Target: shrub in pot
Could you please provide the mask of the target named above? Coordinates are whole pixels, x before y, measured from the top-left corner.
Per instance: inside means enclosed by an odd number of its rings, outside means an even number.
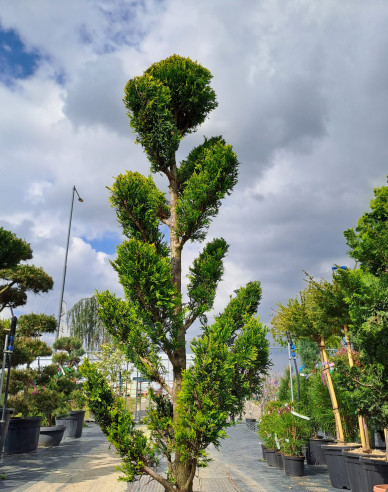
[[[39,384],[49,378],[49,368],[31,368],[32,363],[37,357],[51,355],[52,349],[39,338],[46,333],[53,333],[56,328],[56,322],[53,316],[31,314],[20,316],[15,337],[15,347],[12,359],[12,366],[17,368],[11,370],[10,379],[8,404],[13,406],[15,417],[11,418],[5,442],[4,449],[6,454],[21,453],[35,451],[38,445],[39,431],[43,414],[37,403],[37,395],[39,395]]]
[[[271,401],[273,402],[268,402],[264,409],[259,428],[258,434],[266,449],[266,458],[269,466],[278,466],[278,463],[276,455],[276,451],[279,450],[279,445],[276,433],[278,424],[277,422],[280,416],[279,411],[283,404],[279,401]]]
[[[279,418],[277,422],[277,434],[280,445],[280,449],[283,455],[284,468],[285,474],[292,476],[302,476],[304,471],[304,450],[306,442],[311,433],[311,427],[308,420],[304,419],[293,414],[292,411],[291,405],[287,404],[280,409]]]
[[[323,384],[320,373],[317,369],[317,362],[319,359],[319,352],[315,342],[308,340],[298,340],[298,353],[300,357],[303,371],[299,379],[299,392],[297,393],[298,382],[293,375],[294,398],[298,394],[298,400],[294,403],[298,412],[309,417],[309,421],[310,434],[306,443],[306,460],[308,464],[325,464],[323,451],[321,449],[321,445],[332,441],[332,438],[323,439],[318,437],[318,433],[322,436],[322,432],[331,434],[335,431],[335,427],[330,396],[326,386]],[[290,376],[288,367],[279,382],[278,399],[285,402],[291,401],[292,397],[290,389]]]
[[[63,337],[56,340],[53,347],[59,351],[53,355],[53,361],[58,364],[59,374],[56,383],[63,395],[62,403],[60,408],[57,412],[56,424],[66,426],[65,437],[81,437],[85,412],[85,408],[87,401],[82,389],[82,384],[80,381],[81,376],[78,369],[79,362],[84,352],[82,348],[82,341],[74,337]]]

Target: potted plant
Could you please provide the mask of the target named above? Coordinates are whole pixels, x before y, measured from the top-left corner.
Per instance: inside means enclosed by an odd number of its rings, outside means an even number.
[[[60,414],[64,395],[57,384],[58,372],[56,364],[51,364],[39,371],[37,379],[37,385],[34,393],[34,404],[36,408],[43,416],[42,426],[40,430],[39,446],[48,447],[59,445],[64,435],[65,426],[61,425],[55,425],[55,415]]]
[[[54,342],[53,348],[60,351],[53,355],[53,360],[58,366],[59,374],[57,385],[64,395],[62,402],[60,415],[56,418],[56,424],[65,425],[66,429],[64,433],[65,437],[73,437],[78,438],[82,436],[83,424],[87,399],[83,393],[82,388],[81,377],[78,368],[79,363],[84,352],[82,348],[82,341],[75,337],[61,337]]]
[[[283,404],[279,401],[271,401],[273,402],[268,402],[263,411],[262,420],[261,418],[258,434],[265,447],[266,458],[268,466],[278,466],[278,462],[276,452],[279,451],[279,444],[276,433],[277,426],[277,422],[279,418],[279,411]]]
[[[42,376],[46,377],[46,369],[33,368],[32,364],[37,357],[51,355],[52,351],[50,347],[39,338],[45,333],[53,333],[56,328],[56,322],[54,316],[48,316],[44,314],[30,314],[20,316],[15,337],[15,347],[12,360],[12,366],[16,368],[11,371],[9,390],[9,405],[15,409],[14,414],[10,421],[4,445],[4,453],[10,454],[36,451],[38,444],[40,427],[44,415],[37,404],[37,396],[39,392],[39,383]]]
[[[308,438],[311,434],[311,428],[309,421],[294,414],[290,404],[285,404],[280,410],[279,417],[277,424],[277,434],[280,445],[280,450],[283,456],[284,470],[285,474],[291,476],[302,476],[304,472],[304,449]]]

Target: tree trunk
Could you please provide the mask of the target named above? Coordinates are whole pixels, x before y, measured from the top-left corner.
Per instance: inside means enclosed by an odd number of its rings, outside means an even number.
[[[362,447],[362,452],[367,453],[371,452],[367,427],[366,419],[361,415],[357,409],[358,417],[358,424]],[[344,324],[344,330],[349,366],[353,367],[354,363],[349,336],[348,327]]]
[[[190,463],[178,461],[176,458],[174,468],[175,466],[175,477],[177,481],[177,490],[180,492],[193,492],[193,481],[195,476],[196,468],[197,463],[194,461]]]
[[[179,238],[176,233],[177,221],[176,209],[178,198],[178,185],[176,164],[171,171],[170,182],[169,186],[170,190],[170,239],[171,261],[171,269],[173,282],[175,285],[179,294],[181,293],[181,246],[179,240]]]
[[[335,420],[336,430],[336,437],[338,444],[344,444],[344,437],[342,424],[337,401],[334,388],[331,377],[329,363],[325,347],[325,342],[323,337],[320,337],[318,344],[321,360],[323,367],[323,372],[325,376],[332,404],[332,407]]]
[[[178,198],[178,186],[176,164],[171,168],[170,183],[170,235],[171,269],[172,279],[179,296],[181,293],[181,276],[182,272],[181,265],[181,254],[182,248],[178,237],[176,233],[177,223],[176,209]],[[183,324],[178,331],[176,339],[178,345],[171,360],[173,368],[173,394],[172,398],[173,410],[173,419],[175,423],[178,419],[177,406],[178,398],[182,388],[183,372],[186,368],[186,349],[185,330]],[[176,489],[180,492],[193,492],[193,482],[197,465],[196,461],[189,463],[186,461],[181,461],[180,451],[176,451],[172,468],[173,475],[176,480]],[[176,310],[180,311],[183,307],[179,306]]]
[[[388,428],[385,427],[384,430],[384,437],[386,445],[386,451],[385,460],[387,460],[388,462]]]

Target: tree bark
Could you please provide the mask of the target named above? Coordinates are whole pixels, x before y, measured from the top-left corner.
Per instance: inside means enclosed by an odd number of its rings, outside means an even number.
[[[176,210],[178,198],[178,182],[176,164],[171,168],[170,181],[170,239],[171,261],[171,269],[172,279],[179,296],[181,293],[181,247],[179,239],[177,235],[177,219]],[[174,421],[176,420],[176,410],[177,398],[181,390],[182,382],[182,376],[183,372],[186,368],[186,358],[185,335],[185,331],[183,326],[179,327],[176,339],[177,347],[174,352],[172,360],[173,370],[173,399]],[[182,307],[180,305],[176,310],[181,311]]]
[[[195,475],[197,464],[194,460],[189,463],[175,460],[175,477],[177,481],[177,490],[180,492],[193,492],[193,482]]]
[[[357,409],[358,417],[358,422],[360,437],[361,438],[362,452],[367,453],[371,452],[367,427],[366,419],[359,413],[359,409]],[[349,366],[353,367],[354,363],[349,336],[348,326],[344,325],[344,330]]]
[[[170,240],[171,262],[171,269],[172,279],[177,291],[178,296],[181,294],[181,276],[182,272],[181,261],[181,255],[182,247],[177,232],[177,217],[176,210],[178,198],[178,185],[176,164],[171,169],[169,177],[170,185]],[[179,327],[176,339],[177,347],[174,352],[171,362],[173,367],[173,389],[172,393],[173,415],[174,422],[178,421],[177,401],[182,388],[183,372],[186,368],[186,351],[185,328],[183,325]],[[191,463],[181,460],[180,452],[176,449],[173,466],[173,473],[177,483],[177,490],[180,492],[193,492],[193,484],[196,468],[196,461]],[[181,312],[182,306],[178,306],[177,311]]]
[[[172,275],[173,281],[177,289],[179,295],[181,292],[181,245],[176,231],[177,227],[177,219],[176,210],[178,198],[178,182],[176,165],[174,165],[171,171],[169,186],[170,188],[170,238],[171,260]]]
[[[323,367],[323,372],[325,376],[332,404],[332,407],[335,420],[336,430],[336,436],[338,444],[344,444],[344,437],[342,424],[337,401],[334,388],[331,377],[329,363],[326,351],[324,338],[320,337],[318,344],[321,360]]]

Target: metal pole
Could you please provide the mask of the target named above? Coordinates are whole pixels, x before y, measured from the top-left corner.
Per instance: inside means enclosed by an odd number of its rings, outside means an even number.
[[[289,363],[290,381],[291,399],[292,404],[294,401],[293,392],[293,388],[292,371],[291,356],[290,345],[290,341],[288,341],[288,347]]]
[[[65,283],[67,266],[67,262],[69,246],[71,227],[73,210],[74,198],[74,194],[77,193],[78,201],[83,202],[83,199],[79,195],[77,190],[75,186],[73,186],[71,204],[69,221],[67,239],[65,255],[65,259],[63,272],[61,290],[58,317],[56,336],[56,341],[59,336],[61,317],[62,319],[62,308],[64,292]]]
[[[141,404],[142,394],[142,390],[141,386],[142,384],[142,380],[141,378],[139,384],[140,388],[139,405],[139,419],[138,417],[139,423],[141,423]],[[142,378],[142,376],[139,377]]]
[[[294,402],[293,389],[292,367],[291,360],[292,360],[291,351],[291,342],[292,344],[291,336],[289,332],[286,332],[287,339],[288,345],[287,343],[288,348],[289,364],[290,382],[291,400],[292,404]]]
[[[6,407],[7,400],[8,396],[8,389],[10,373],[12,355],[14,347],[14,341],[16,329],[17,317],[12,315],[11,321],[10,332],[6,337],[7,345],[5,348],[5,355],[8,355],[8,370],[7,375],[6,386],[4,392],[4,397],[2,413],[1,421],[4,422]],[[4,374],[3,372],[1,380],[1,391],[3,388],[3,384]]]
[[[125,407],[127,410],[127,404],[128,382],[128,363],[127,361],[126,370],[125,387]]]
[[[5,424],[6,404],[7,406],[8,391],[10,375],[11,367],[12,354],[14,347],[14,341],[16,329],[17,317],[13,315],[13,311],[11,307],[12,318],[11,319],[10,333],[6,335],[4,351],[3,358],[3,363],[1,379],[1,391],[0,396],[2,396],[3,390],[4,377],[4,373],[6,362],[7,354],[8,356],[8,367],[6,383],[4,393],[3,406],[1,415],[0,428],[0,459],[2,459],[2,453],[4,444],[2,441],[2,437],[3,425]]]
[[[0,384],[1,392],[0,396],[2,397],[3,391],[4,377],[6,362],[7,350],[9,339],[9,333],[7,333],[5,338],[5,342],[4,346],[3,355],[2,367],[1,380]]]
[[[296,358],[294,358],[294,363],[296,376],[297,388],[297,409],[299,412],[300,394],[300,384],[299,373],[297,365]]]
[[[136,377],[136,386],[135,403],[135,421],[139,420],[138,419],[137,416],[138,418],[138,374],[139,374],[137,370]]]

